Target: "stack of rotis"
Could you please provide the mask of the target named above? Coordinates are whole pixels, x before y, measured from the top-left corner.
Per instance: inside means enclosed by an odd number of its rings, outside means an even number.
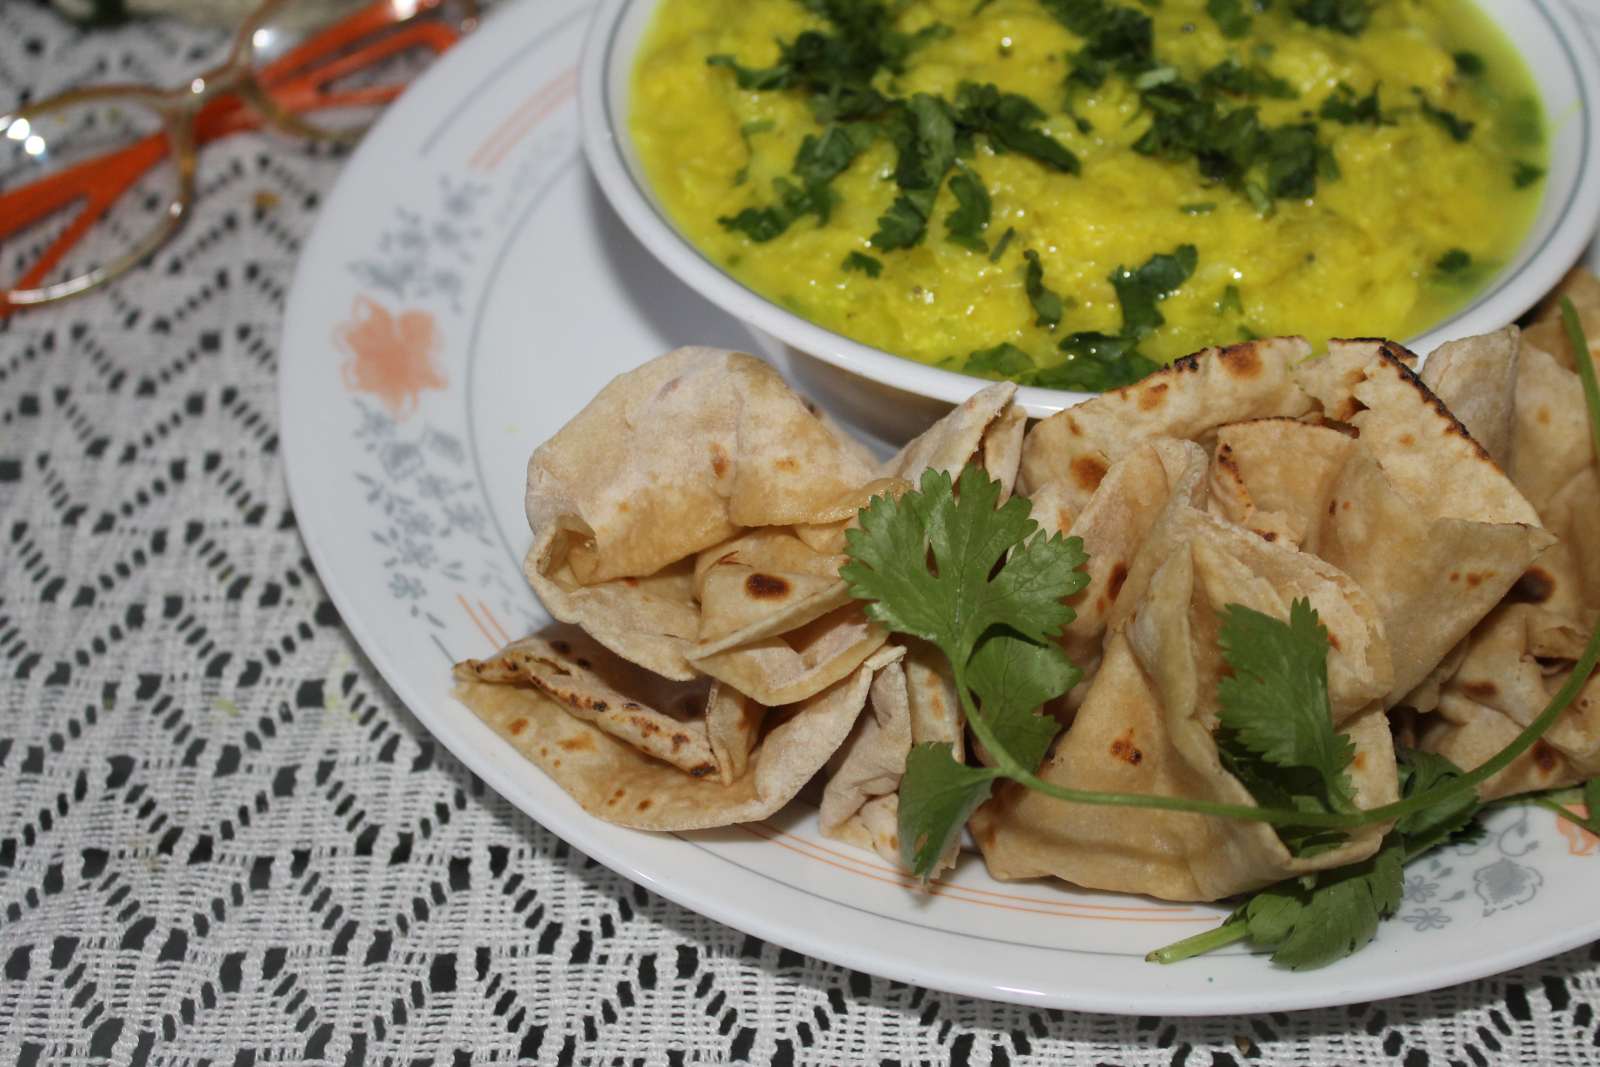
[[[1600,608],[1600,483],[1572,352],[1547,317],[1521,335],[1515,328],[1443,346],[1416,375],[1412,353],[1385,341],[1336,341],[1316,360],[1299,338],[1268,339],[1194,354],[1136,384],[1056,414],[1028,430],[1009,382],[986,387],[885,463],[877,462],[752,356],[702,348],[679,349],[616,379],[530,459],[526,504],[534,536],[526,575],[560,627],[456,668],[462,701],[596,817],[643,830],[687,830],[767,818],[818,779],[822,831],[899,861],[897,793],[911,745],[936,741],[973,761],[959,702],[940,653],[871,624],[838,575],[848,526],[873,495],[909,491],[925,470],[981,465],[1009,493],[1026,494],[1041,528],[1083,538],[1090,581],[1061,640],[1085,679],[1049,712],[1066,724],[1039,772],[1046,780],[1074,787],[1253,804],[1216,751],[1219,610],[1233,602],[1285,619],[1292,600],[1308,598],[1328,630],[1331,714],[1358,749],[1351,771],[1362,808],[1396,799],[1395,734],[1471,768],[1531,721],[1566,677]],[[1312,858],[1294,858],[1269,826],[1181,813],[1069,805],[1005,782],[972,819],[971,831],[995,877],[1056,876],[1083,887],[1207,901],[1370,856],[1385,829],[1375,826]],[[1542,744],[1486,785],[1489,797],[1571,783],[1600,772],[1600,682],[1593,681]],[[1600,285],[1577,277],[1566,286],[1587,303],[1591,335],[1600,337]]]

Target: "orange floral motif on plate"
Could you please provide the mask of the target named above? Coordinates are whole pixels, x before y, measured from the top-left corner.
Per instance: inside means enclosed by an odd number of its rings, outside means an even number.
[[[340,370],[346,388],[377,397],[395,418],[403,419],[416,409],[420,394],[427,389],[444,389],[448,382],[434,362],[441,343],[432,314],[422,310],[404,310],[395,315],[372,298],[358,294],[349,321],[339,324],[333,332],[338,347],[349,355]]]

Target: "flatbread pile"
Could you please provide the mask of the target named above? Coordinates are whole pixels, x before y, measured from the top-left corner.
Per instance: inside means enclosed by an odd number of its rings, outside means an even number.
[[[462,701],[594,815],[636,829],[685,830],[766,818],[818,781],[822,831],[899,861],[898,791],[913,744],[947,743],[957,758],[977,762],[947,665],[937,650],[872,624],[839,577],[847,529],[873,495],[906,493],[926,470],[981,465],[1007,494],[1025,494],[1041,527],[1083,539],[1089,581],[1060,640],[1085,679],[1048,711],[1066,723],[1038,774],[1069,787],[1254,804],[1218,757],[1219,611],[1234,602],[1286,620],[1293,600],[1309,599],[1330,635],[1328,674],[1333,721],[1357,746],[1351,776],[1363,809],[1397,799],[1396,734],[1469,768],[1483,762],[1541,710],[1566,677],[1600,610],[1600,481],[1572,353],[1544,314],[1535,325],[1453,343],[1434,353],[1419,378],[1414,355],[1389,341],[1336,341],[1317,359],[1299,338],[1266,339],[1194,354],[1128,388],[1105,394],[1029,427],[1008,382],[985,387],[887,462],[878,462],[753,356],[705,348],[681,348],[616,379],[529,460],[526,507],[534,538],[525,573],[559,627],[455,668]],[[1386,827],[1368,827],[1334,849],[1296,858],[1268,825],[1173,812],[1069,805],[1005,782],[969,825],[991,873],[1000,878],[1058,877],[1081,886],[1181,900],[1213,900],[1373,855]],[[1486,786],[1490,797],[1574,782],[1600,773],[1600,680],[1594,681],[1542,743]],[[1600,282],[1569,281],[1600,337]]]

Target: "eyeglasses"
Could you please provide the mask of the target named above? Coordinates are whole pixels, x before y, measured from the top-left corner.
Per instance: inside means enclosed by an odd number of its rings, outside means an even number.
[[[142,262],[179,229],[195,198],[196,157],[199,147],[226,136],[268,125],[315,140],[353,141],[418,72],[476,24],[477,0],[267,0],[240,26],[225,61],[177,88],[119,84],[71,91],[0,117],[0,318],[22,307],[59,301],[94,289]]]

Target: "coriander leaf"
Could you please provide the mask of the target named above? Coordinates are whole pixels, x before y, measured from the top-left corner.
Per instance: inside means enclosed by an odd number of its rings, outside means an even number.
[[[1379,97],[1380,87],[1377,83],[1365,97],[1358,97],[1354,89],[1341,81],[1319,107],[1318,115],[1323,119],[1345,125],[1379,125],[1389,121],[1382,115]]]
[[[1481,55],[1471,51],[1462,51],[1454,52],[1453,59],[1457,73],[1468,78],[1476,78],[1482,76],[1486,70],[1486,64]]]
[[[1200,83],[1203,90],[1248,96],[1263,96],[1281,99],[1293,99],[1298,95],[1290,82],[1273,74],[1260,65],[1245,66],[1232,59],[1227,59],[1202,74]]]
[[[1474,122],[1462,119],[1453,112],[1439,107],[1430,102],[1420,88],[1413,88],[1413,92],[1417,97],[1420,110],[1424,117],[1445,131],[1455,142],[1464,143],[1469,139],[1475,126]]]
[[[1172,253],[1155,255],[1135,270],[1120,266],[1108,277],[1121,303],[1124,335],[1137,339],[1144,337],[1165,322],[1156,305],[1181,286],[1193,273],[1197,264],[1197,252],[1194,245],[1185,244],[1177,247]]]
[[[1435,269],[1444,274],[1458,274],[1469,268],[1473,264],[1472,256],[1464,250],[1459,248],[1452,248],[1443,254],[1435,263]]]
[[[914,197],[908,194],[902,194],[896,198],[889,208],[878,220],[877,229],[869,240],[873,247],[885,251],[913,247],[921,241],[927,226],[927,215],[920,205],[927,202],[927,198]]]
[[[1009,226],[1002,235],[1000,240],[989,254],[990,263],[998,262],[1016,235],[1015,228]]]
[[[914,745],[909,752],[899,791],[899,832],[902,863],[918,877],[926,877],[960,832],[974,811],[989,795],[998,772],[991,768],[975,768],[956,762],[948,743],[928,742]]]
[[[841,264],[843,270],[860,272],[871,278],[876,278],[880,276],[883,268],[882,261],[858,251],[851,251]]]
[[[753,241],[762,242],[772,240],[787,230],[791,220],[781,209],[775,207],[745,208],[733,216],[719,216],[718,224],[731,231],[742,233]]]
[[[754,151],[751,141],[752,137],[756,134],[770,131],[776,125],[770,120],[756,120],[742,124],[739,129],[740,138],[743,143],[747,157],[744,165],[736,172],[733,182],[735,186],[744,184],[748,180],[751,158]]]
[[[1275,199],[1307,199],[1315,194],[1317,177],[1322,160],[1315,126],[1308,123],[1275,127],[1265,131],[1262,148],[1264,160],[1267,194]]]
[[[791,83],[792,71],[787,64],[782,62],[770,68],[747,68],[740,65],[732,55],[724,54],[714,54],[707,57],[707,66],[727,68],[734,73],[736,82],[739,88],[749,90],[767,90],[787,88]]]
[[[850,166],[863,148],[870,144],[872,133],[871,127],[864,124],[853,126],[836,124],[828,127],[821,136],[807,134],[798,150],[792,168],[795,175],[807,185],[825,185]]]
[[[1061,725],[1053,716],[1038,713],[1043,704],[1068,692],[1081,678],[1083,673],[1069,662],[1059,645],[1035,643],[1002,628],[981,639],[967,666],[966,679],[978,699],[978,711],[1003,749],[1024,769],[1032,773],[1039,765]],[[1074,567],[1081,567],[1086,558],[1081,550],[1081,543],[1069,542],[1076,552]]]
[[[890,129],[890,135],[897,148],[895,180],[902,192],[878,221],[878,228],[870,240],[874,247],[887,251],[915,246],[922,241],[938,189],[955,160],[955,127],[947,105],[941,100],[927,94],[915,94],[900,110]]]
[[[945,471],[925,470],[919,490],[895,499],[879,496],[860,514],[860,527],[846,531],[849,560],[840,571],[855,598],[867,601],[867,614],[886,628],[926,639],[941,647],[958,671],[964,666],[978,640],[991,626],[1003,625],[1040,644],[1053,639],[1076,614],[1061,599],[1083,585],[1081,546],[1060,537],[1035,536],[1038,524],[1029,517],[1030,503],[1014,496],[998,507],[1000,484],[975,467],[967,467],[956,484]]]
[[[1513,186],[1518,189],[1523,189],[1536,183],[1542,179],[1546,173],[1543,167],[1523,161],[1517,161],[1514,165],[1512,175]]]
[[[949,186],[959,205],[946,215],[945,222],[948,240],[978,252],[988,252],[988,247],[981,235],[988,225],[991,217],[991,199],[980,178],[968,171],[962,170],[950,177]]]
[[[1322,966],[1349,955],[1373,939],[1379,922],[1397,909],[1401,900],[1403,849],[1392,837],[1368,860],[1301,879],[1287,881],[1258,892],[1242,909],[1252,942],[1271,949],[1273,962],[1297,970]]]
[[[898,152],[895,181],[902,190],[936,190],[955,161],[956,153],[956,128],[948,105],[942,99],[920,92],[909,99],[900,114],[900,119],[891,127],[891,135]]]
[[[965,82],[957,87],[955,114],[957,123],[968,134],[981,133],[988,137],[993,147],[1017,152],[1056,170],[1076,174],[1080,169],[1079,160],[1074,153],[1036,127],[1046,116],[1034,101],[1018,94],[1001,92],[996,85]]]
[[[1131,384],[1158,370],[1158,365],[1137,352],[1132,338],[1093,332],[1078,332],[1065,337],[1058,347],[1067,357],[1063,362],[1041,369],[1033,375],[1031,383],[1042,387],[1101,392]]]
[[[1417,856],[1449,840],[1471,824],[1481,805],[1475,793],[1469,792],[1445,801],[1439,805],[1406,815],[1396,822],[1393,832],[1403,838],[1407,858]],[[1462,775],[1461,769],[1445,757],[1430,752],[1401,748],[1397,753],[1401,797],[1407,798],[1424,793]]]
[[[1207,13],[1217,25],[1224,37],[1236,39],[1248,36],[1254,20],[1246,13],[1244,0],[1208,0],[1206,7]]]
[[[1584,788],[1584,801],[1586,809],[1586,827],[1593,833],[1600,834],[1600,777],[1589,779]]]
[[[994,375],[1005,378],[1012,378],[1034,369],[1035,363],[1028,354],[1013,344],[1006,342],[987,349],[971,352],[963,368],[965,373],[979,375]]]
[[[1397,835],[1390,835],[1370,859],[1339,868],[1287,880],[1257,892],[1219,926],[1152,952],[1146,958],[1152,962],[1175,963],[1245,939],[1272,951],[1272,961],[1295,970],[1320,967],[1349,955],[1371,940],[1379,922],[1393,914],[1402,899],[1404,850]]]
[[[1345,772],[1356,752],[1351,740],[1333,728],[1327,688],[1327,633],[1308,601],[1299,598],[1292,603],[1288,623],[1234,603],[1224,610],[1219,640],[1226,663],[1233,673],[1219,682],[1219,721],[1229,740],[1261,762],[1260,774],[1273,767],[1292,773],[1278,777],[1281,788],[1297,796],[1306,795],[1307,775],[1298,772],[1310,772],[1316,789],[1312,797],[1330,811],[1354,811],[1353,787]]]
[[[1060,728],[1055,719],[1037,714],[1041,705],[1065,692],[1081,677],[1053,638],[1075,615],[1063,600],[1087,585],[1081,540],[1039,534],[1026,500],[1015,496],[1000,505],[1001,484],[970,464],[954,483],[947,472],[931,468],[923,473],[919,488],[897,498],[878,496],[859,515],[859,526],[846,534],[849,559],[839,572],[871,618],[890,629],[932,641],[949,659],[969,719],[997,766],[971,769],[956,761],[945,743],[914,746],[900,786],[899,822],[903,860],[915,875],[925,878],[997,777],[1030,774]]]
[[[1298,0],[1289,7],[1293,16],[1309,25],[1325,28],[1350,36],[1357,36],[1365,30],[1370,20],[1373,8],[1372,0]]]
[[[1233,314],[1244,314],[1239,290],[1236,285],[1230,284],[1225,287],[1222,297],[1217,301],[1216,310],[1218,315]]]
[[[1043,0],[1043,5],[1049,13],[1085,42],[1081,49],[1070,57],[1070,83],[1096,89],[1113,72],[1133,78],[1154,65],[1154,29],[1149,16],[1132,8],[1099,0]]]
[[[1059,323],[1064,312],[1064,306],[1061,296],[1043,284],[1044,273],[1040,258],[1036,252],[1030,249],[1023,252],[1026,261],[1024,282],[1026,294],[1036,314],[1035,325],[1054,330]]]

